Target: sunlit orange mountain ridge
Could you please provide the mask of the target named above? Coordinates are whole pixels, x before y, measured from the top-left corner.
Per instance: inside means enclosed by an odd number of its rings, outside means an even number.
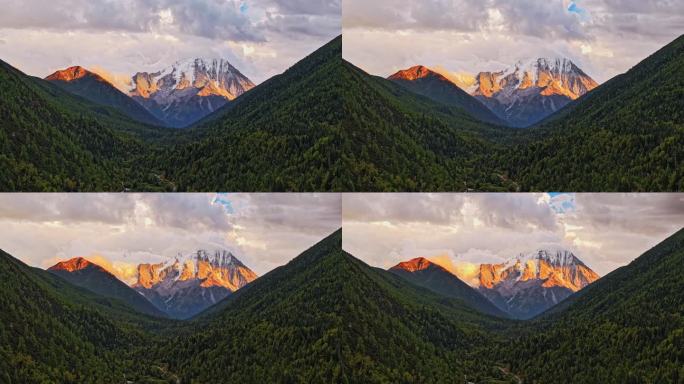
[[[443,267],[423,257],[418,257],[408,261],[402,262],[387,270],[417,285],[422,286],[445,296],[458,299],[462,301],[471,308],[486,314],[501,317],[507,317],[504,311],[499,309],[480,293]]]
[[[204,250],[200,250],[188,255],[180,255],[166,262],[152,264],[146,263],[137,265],[137,280],[133,287],[159,308],[173,317],[188,318],[215,304],[232,293],[256,279],[257,275],[231,253],[224,250],[211,253]]]
[[[75,285],[86,289],[102,296],[119,300],[138,312],[157,317],[166,317],[165,313],[156,307],[141,295],[104,268],[97,264],[80,257],[76,257],[71,259],[57,263],[48,269],[50,273],[54,274]]]
[[[482,103],[467,93],[449,79],[440,73],[420,64],[407,69],[399,71],[388,77],[389,80],[406,88],[411,91],[446,105],[459,108],[472,118],[497,125],[504,125],[505,123],[500,119]]]
[[[133,119],[144,123],[158,126],[163,124],[160,120],[156,118],[140,104],[119,90],[111,83],[101,76],[80,66],[73,66],[62,70],[58,70],[44,79],[66,91],[81,97],[93,103],[113,108]]]
[[[52,81],[60,81],[69,82],[84,78],[85,77],[90,77],[98,81],[109,83],[103,78],[99,75],[88,70],[80,66],[72,66],[63,70],[59,70],[50,75],[45,78],[45,80]]]
[[[457,76],[461,80],[468,76],[469,82],[457,81],[453,75],[454,81],[439,73],[421,65],[398,71],[387,79],[414,85],[428,76],[452,84],[475,98],[506,124],[515,127],[525,127],[536,123],[560,109],[571,101],[580,97],[599,85],[568,58],[539,58],[528,61],[519,61],[513,65],[498,71],[482,71],[473,76],[462,73]],[[413,86],[407,88],[438,101],[444,101],[443,90]]]
[[[409,276],[411,280],[441,293],[445,293],[442,280],[458,280],[459,285],[468,285],[485,297],[500,310],[515,318],[530,318],[557,304],[569,296],[597,280],[599,276],[571,252],[566,250],[549,250],[541,249],[527,254],[520,254],[501,263],[485,263],[481,264],[461,263],[442,265],[444,260],[431,260],[421,257],[400,263],[389,269],[405,277]],[[434,278],[438,273],[439,279]]]
[[[414,80],[430,76],[435,77],[441,80],[449,81],[446,77],[422,65],[417,65],[404,70],[400,70],[387,78],[393,80]]]
[[[98,265],[93,263],[82,257],[75,257],[65,261],[61,261],[51,267],[48,268],[49,271],[57,271],[61,270],[69,272],[73,272],[89,268],[93,268],[109,274],[110,273]]]

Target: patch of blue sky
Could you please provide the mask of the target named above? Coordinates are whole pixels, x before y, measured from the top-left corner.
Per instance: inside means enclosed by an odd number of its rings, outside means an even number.
[[[231,214],[235,213],[232,203],[230,199],[228,199],[228,194],[226,193],[217,193],[212,200],[211,204],[217,204],[222,206],[224,210],[227,214]]]
[[[586,9],[579,6],[579,0],[574,0],[576,1],[570,1],[570,2],[567,7],[567,11],[574,14],[578,15],[580,18],[580,20],[585,21],[589,20],[589,14]]]
[[[561,214],[574,211],[576,208],[575,197],[574,193],[548,192],[549,198],[549,207],[557,213]]]

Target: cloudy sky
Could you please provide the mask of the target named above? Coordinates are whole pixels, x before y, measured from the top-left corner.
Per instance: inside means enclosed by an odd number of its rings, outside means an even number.
[[[346,59],[372,74],[386,76],[400,69],[420,64],[453,74],[503,69],[519,60],[554,55],[562,55],[570,58],[598,82],[602,82],[628,69],[684,32],[684,1],[677,0],[425,0],[343,0],[343,54]]]
[[[258,83],[282,71],[341,33],[341,0],[50,0],[3,0],[0,15],[0,59],[31,75],[43,77],[57,70],[73,65],[80,65],[100,73],[122,87],[122,82],[137,71],[158,71],[180,59],[199,57],[225,57],[254,82]]]
[[[0,194],[0,248],[30,265],[42,268],[50,267],[59,261],[78,256],[85,257],[108,269],[130,284],[135,277],[135,266],[142,262],[161,262],[180,253],[188,254],[198,249],[216,250],[225,249],[232,251],[239,259],[259,275],[285,263],[340,227],[341,203],[339,194],[63,194],[23,194]]]
[[[625,265],[676,231],[684,227],[684,194],[598,194],[343,194],[343,248],[373,266],[388,268],[402,261],[421,256],[432,259],[445,266],[458,266],[461,272],[472,271],[473,265],[481,263],[497,263],[521,253],[528,253],[540,248],[569,249],[592,269],[602,276],[620,266]]]

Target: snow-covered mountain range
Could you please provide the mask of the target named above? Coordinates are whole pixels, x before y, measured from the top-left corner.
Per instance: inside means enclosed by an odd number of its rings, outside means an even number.
[[[525,254],[520,254],[501,263],[495,264],[480,264],[478,280],[480,292],[501,309],[518,318],[531,318],[563,300],[573,293],[579,291],[600,277],[570,251],[561,249],[549,250],[545,248]]]
[[[475,81],[465,90],[482,102],[502,119],[512,126],[523,127],[536,123],[599,85],[570,60],[562,57],[554,58],[538,58],[526,61],[521,61],[499,71],[491,72],[479,72],[475,77]]]
[[[210,253],[204,250],[199,250],[191,254],[178,256],[165,262],[154,264],[140,264],[137,268],[137,280],[133,287],[159,308],[173,317],[186,318],[198,313],[221,300],[231,293],[244,286],[257,278],[256,274],[247,267],[230,252],[223,250]]]
[[[194,58],[179,61],[168,67],[155,72],[139,72],[132,76],[132,88],[130,95],[158,118],[173,127],[183,127],[193,123],[218,109],[256,85],[225,59]]]

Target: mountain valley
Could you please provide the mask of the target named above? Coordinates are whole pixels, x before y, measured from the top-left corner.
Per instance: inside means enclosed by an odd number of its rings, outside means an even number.
[[[627,265],[586,286],[532,321],[515,321],[481,312],[483,296],[448,273],[423,258],[398,265],[399,274],[372,267],[342,250],[341,229],[285,264],[248,284],[189,321],[175,321],[141,315],[119,299],[108,299],[73,285],[54,274],[29,267],[3,252],[0,256],[0,280],[2,288],[0,320],[11,327],[0,327],[0,365],[5,382],[16,382],[37,379],[82,382],[88,377],[107,381],[120,376],[136,382],[172,381],[182,383],[248,380],[290,382],[450,382],[463,378],[472,383],[518,382],[618,383],[626,381],[670,382],[680,375],[678,344],[682,333],[682,280],[676,278],[684,264],[684,230],[679,231]],[[585,284],[581,264],[569,253],[536,253],[519,259],[528,265],[562,265],[570,285]],[[87,262],[75,258],[53,268],[72,272],[92,268]],[[565,373],[561,379],[552,372],[563,368]],[[421,272],[414,285],[410,273]]]
[[[395,190],[502,191],[571,190],[578,191],[661,191],[680,190],[684,181],[681,102],[682,88],[683,38],[678,38],[628,71],[580,96],[534,126],[520,130],[507,127],[477,99],[422,66],[400,75],[406,78],[389,80],[372,76],[341,58],[342,44],[340,36],[280,74],[243,93],[186,129],[176,130],[138,122],[114,96],[109,104],[66,91],[63,83],[32,78],[4,63],[0,64],[0,114],[5,117],[0,123],[0,189],[7,191],[188,191],[211,190],[254,191],[387,191]],[[571,63],[554,62],[550,74],[534,78],[536,85],[524,89],[575,97],[592,86]],[[178,68],[158,72],[177,84],[153,94],[154,84],[140,80],[140,95],[175,94],[174,87],[188,84],[190,77]],[[223,83],[226,95],[235,95],[248,87],[241,77],[234,73]],[[484,96],[498,86],[484,87],[484,82],[477,87]],[[522,83],[524,76],[521,68],[509,74]],[[571,68],[571,77],[555,73],[560,68]],[[214,68],[194,61],[191,67]],[[70,81],[79,89],[80,79]]]
[[[680,191],[684,182],[684,170],[679,159],[684,158],[684,117],[680,109],[684,85],[684,36],[680,36],[626,72],[602,84],[567,104],[532,127],[520,129],[488,124],[474,117],[466,109],[470,102],[457,104],[442,95],[443,86],[430,97],[430,89],[423,86],[424,79],[397,82],[370,75],[351,63],[345,62],[344,109],[350,120],[343,122],[350,133],[353,151],[347,157],[357,169],[368,169],[362,176],[350,176],[354,181],[352,190],[455,191],[639,191]],[[561,93],[573,96],[592,86],[572,64],[554,63],[554,68],[570,68],[574,75],[553,80],[553,76],[538,76],[534,84],[544,79],[566,85]],[[484,97],[498,94],[500,85],[484,87],[484,81],[477,88]],[[516,87],[526,78],[521,70],[513,70]],[[535,86],[530,89],[555,95],[557,86],[550,89]],[[469,95],[456,91],[461,99]],[[391,161],[386,158],[392,152]]]

